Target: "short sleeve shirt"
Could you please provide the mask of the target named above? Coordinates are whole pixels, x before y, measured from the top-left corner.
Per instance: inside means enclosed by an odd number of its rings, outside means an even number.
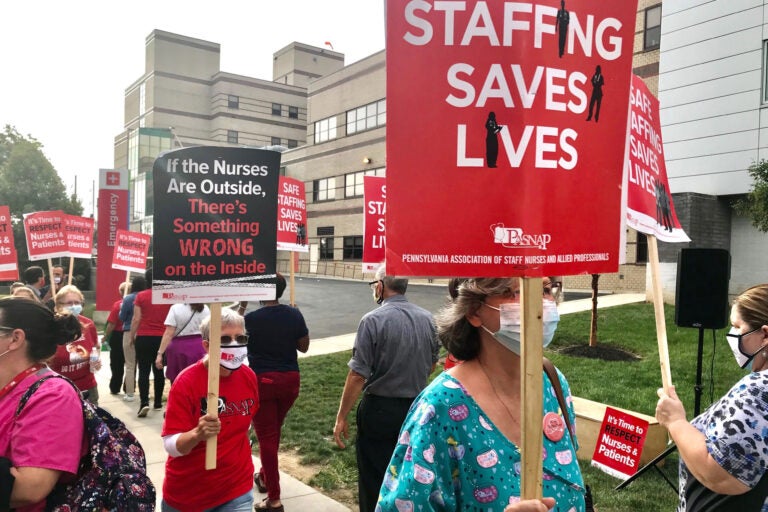
[[[134,307],[141,307],[141,319],[136,334],[138,336],[163,336],[165,329],[165,320],[171,307],[171,304],[152,304],[152,289],[147,289],[138,293],[134,302]]]
[[[396,295],[386,299],[380,307],[366,314],[360,321],[354,344],[352,357],[348,363],[349,368],[366,379],[365,392],[379,396],[390,397],[413,398],[425,387],[431,368],[438,360],[439,348],[434,321],[430,312],[407,301],[403,295]]]
[[[84,427],[82,408],[80,399],[70,384],[59,378],[48,379],[31,396],[17,418],[14,418],[16,409],[23,394],[35,381],[51,372],[47,367],[20,382],[10,393],[0,399],[0,455],[9,458],[14,467],[35,467],[61,471],[72,475],[76,474],[83,447]],[[45,503],[41,501],[38,505],[16,508],[18,512],[43,511]]]
[[[297,360],[297,344],[298,340],[308,335],[308,329],[303,316],[298,309],[284,304],[279,304],[272,306],[266,306],[245,315],[245,325],[249,337],[248,346],[249,366],[258,374],[268,372],[300,371]]]
[[[122,299],[115,302],[112,307],[110,311],[106,322],[114,324],[113,331],[118,332],[123,332],[123,324],[119,317],[120,308],[122,304]]]

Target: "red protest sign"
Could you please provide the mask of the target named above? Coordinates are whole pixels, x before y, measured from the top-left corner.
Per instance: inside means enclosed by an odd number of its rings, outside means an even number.
[[[648,422],[625,412],[607,407],[592,460],[591,465],[598,468],[607,473],[618,478],[625,479],[637,472],[649,424]]]
[[[8,206],[0,206],[0,281],[14,281],[19,279],[17,251],[15,247],[9,208]]]
[[[64,217],[64,229],[67,241],[67,245],[70,257],[83,258],[90,258],[92,254],[94,226],[94,219],[65,214]]]
[[[309,248],[307,241],[307,223],[305,185],[302,181],[280,175],[279,181],[277,227],[277,249],[300,252],[308,252]]]
[[[147,258],[151,239],[150,235],[119,229],[116,232],[116,241],[113,252],[112,267],[114,269],[144,273],[147,265]]]
[[[363,263],[363,272],[375,272],[385,258],[386,236],[385,224],[386,204],[386,181],[385,177],[364,176],[364,203],[365,207],[364,220]]]
[[[70,255],[64,228],[64,220],[65,214],[61,211],[44,211],[25,214],[23,220],[28,251],[29,259],[33,261]]]
[[[614,272],[618,269],[622,178],[636,10],[636,2],[581,1],[561,13],[559,0],[525,3],[467,1],[438,4],[392,0],[387,3],[387,272],[400,275],[479,276],[521,275],[532,276]]]
[[[664,242],[689,242],[690,239],[683,230],[676,215],[667,177],[660,124],[658,99],[650,92],[641,78],[633,74],[630,98],[630,115],[627,132],[629,148],[627,167],[627,226],[646,234],[653,235]]]

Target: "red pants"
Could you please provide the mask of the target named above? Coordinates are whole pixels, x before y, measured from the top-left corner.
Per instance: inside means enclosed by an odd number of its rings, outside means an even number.
[[[253,423],[258,440],[261,465],[259,473],[267,488],[268,498],[273,501],[280,499],[280,490],[278,464],[278,454],[282,425],[287,414],[298,396],[300,387],[300,377],[299,372],[271,372],[258,374],[259,407]]]

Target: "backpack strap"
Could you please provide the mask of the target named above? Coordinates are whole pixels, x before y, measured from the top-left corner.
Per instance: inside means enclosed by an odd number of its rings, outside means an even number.
[[[54,372],[51,373],[42,377],[35,382],[25,391],[20,400],[15,412],[15,417],[19,416],[29,399],[40,386],[46,381],[52,378],[59,378],[68,382],[77,392],[79,397],[81,397],[79,389],[76,386],[70,379]]]

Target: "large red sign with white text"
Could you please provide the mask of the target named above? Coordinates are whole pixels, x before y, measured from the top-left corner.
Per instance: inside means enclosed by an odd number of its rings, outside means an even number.
[[[386,228],[385,224],[386,212],[386,177],[364,176],[364,230],[363,253],[363,272],[375,272],[385,259],[386,237]]]
[[[16,281],[19,277],[17,252],[15,247],[9,208],[8,206],[0,206],[0,281]]]
[[[649,422],[617,409],[607,407],[596,445],[591,464],[609,474],[618,478],[625,479],[635,474],[639,468],[640,460],[648,430]]]
[[[277,228],[277,249],[300,252],[308,252],[309,248],[307,241],[307,221],[305,187],[304,182],[293,178],[279,176]]]
[[[120,298],[118,288],[120,284],[125,281],[125,273],[112,267],[109,263],[113,261],[113,254],[117,236],[117,230],[128,228],[128,171],[124,169],[99,169],[98,221],[98,230],[97,237],[98,251],[96,309],[102,311],[109,311],[114,302]]]
[[[147,260],[151,239],[148,234],[138,233],[125,230],[118,230],[112,261],[112,268],[115,269],[144,273],[147,266]]]
[[[69,256],[68,245],[64,227],[66,213],[58,211],[43,211],[25,214],[23,220],[28,251],[29,259],[33,261],[56,257]]]
[[[387,270],[392,274],[436,276],[536,276],[615,272],[619,263],[621,219],[621,192],[636,11],[635,1],[583,0],[577,3],[548,0],[534,3],[469,1],[425,2],[391,0],[387,1]]]
[[[629,148],[627,167],[627,226],[646,234],[653,235],[664,242],[690,242],[689,238],[683,230],[676,215],[669,186],[665,163],[659,115],[659,101],[649,90],[641,78],[633,74],[630,99],[631,109],[627,133]]]
[[[94,219],[64,214],[64,228],[67,241],[68,252],[70,257],[81,258],[90,258],[92,254],[94,226]]]

